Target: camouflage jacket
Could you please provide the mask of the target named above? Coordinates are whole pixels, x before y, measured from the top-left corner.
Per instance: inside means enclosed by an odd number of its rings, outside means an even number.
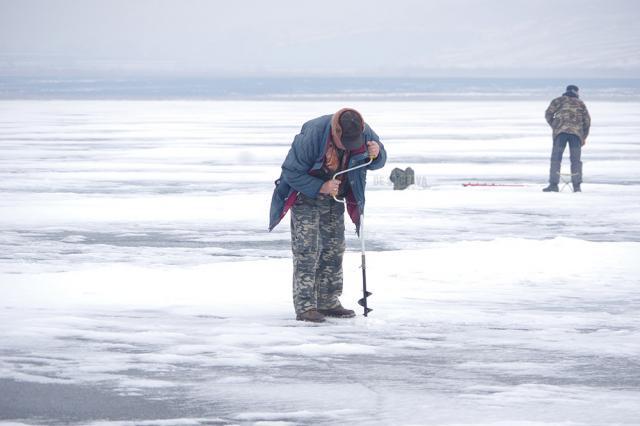
[[[559,133],[568,133],[576,135],[584,142],[588,135],[590,129],[591,119],[585,104],[576,96],[569,96],[566,94],[553,100],[547,109],[545,115],[547,123],[552,127],[554,140]]]

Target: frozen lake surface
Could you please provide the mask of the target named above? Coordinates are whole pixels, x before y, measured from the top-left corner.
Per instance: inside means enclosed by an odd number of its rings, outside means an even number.
[[[314,325],[294,321],[292,302],[288,219],[271,233],[266,231],[271,190],[290,143],[304,121],[345,106],[332,101],[0,101],[0,424],[185,425],[403,424],[440,425],[637,425],[640,409],[640,102],[587,101],[594,124],[584,151],[584,193],[544,194],[552,139],[543,117],[547,101],[352,102],[384,141],[390,158],[385,168],[368,176],[366,228],[372,315]],[[360,285],[358,243],[349,224],[343,304],[354,307]],[[388,176],[394,167],[415,169],[418,184],[405,191],[393,191]],[[464,182],[512,186],[464,187]]]

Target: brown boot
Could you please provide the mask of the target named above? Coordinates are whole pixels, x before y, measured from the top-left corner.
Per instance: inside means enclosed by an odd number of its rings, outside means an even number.
[[[342,306],[338,306],[338,307],[330,309],[319,309],[318,311],[322,314],[326,316],[340,318],[350,318],[355,317],[355,312],[352,310],[346,309]]]
[[[320,313],[315,309],[311,309],[309,310],[299,314],[297,314],[296,319],[300,321],[316,322],[319,323],[321,322],[325,322],[325,316],[321,313]]]

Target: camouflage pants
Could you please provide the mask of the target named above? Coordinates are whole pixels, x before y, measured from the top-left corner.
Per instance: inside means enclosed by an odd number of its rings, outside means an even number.
[[[320,309],[329,309],[341,306],[338,297],[342,294],[343,280],[342,260],[345,249],[344,229],[344,205],[336,202],[330,196],[320,195],[315,200],[301,193],[292,208],[291,213],[291,232],[293,259],[293,299],[295,311],[299,314],[315,308]]]
[[[560,133],[555,137],[552,150],[549,181],[552,184],[559,184],[562,159],[567,143],[569,144],[570,151],[570,155],[572,182],[575,185],[581,184],[582,180],[581,142],[580,137],[567,133]]]

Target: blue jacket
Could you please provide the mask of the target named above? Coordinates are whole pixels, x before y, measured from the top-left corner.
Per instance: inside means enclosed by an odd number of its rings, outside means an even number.
[[[323,166],[331,129],[331,123],[332,115],[327,115],[308,121],[303,125],[301,131],[295,138],[287,156],[282,165],[282,172],[279,179],[275,181],[275,188],[272,198],[270,213],[269,232],[279,223],[300,193],[312,198],[316,198],[324,181],[309,173],[320,171]],[[365,123],[364,135],[367,141],[377,141],[380,145],[380,152],[377,158],[368,166],[347,173],[348,181],[351,191],[347,191],[347,210],[358,231],[360,215],[364,212],[365,201],[366,169],[375,170],[383,167],[386,161],[386,152],[376,133]],[[350,152],[349,168],[368,161],[366,146]]]

